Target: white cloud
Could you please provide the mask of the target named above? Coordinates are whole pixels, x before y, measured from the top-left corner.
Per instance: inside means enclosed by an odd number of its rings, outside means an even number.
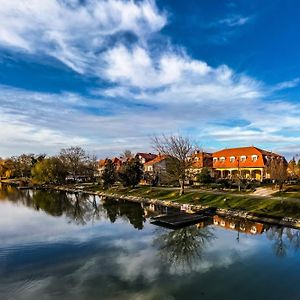
[[[238,15],[234,15],[220,20],[219,21],[218,23],[223,25],[223,24],[229,27],[235,27],[244,25],[250,21],[251,19],[251,17],[246,17]]]
[[[9,0],[0,0],[0,45],[4,47],[12,47],[32,53],[41,53],[55,57],[79,73],[96,72],[93,68],[94,64],[99,60],[99,51],[103,50],[108,38],[118,33],[131,32],[143,40],[151,33],[159,31],[166,23],[166,16],[159,12],[153,1],[147,0],[139,2],[115,0],[88,0],[84,2],[67,0]]]

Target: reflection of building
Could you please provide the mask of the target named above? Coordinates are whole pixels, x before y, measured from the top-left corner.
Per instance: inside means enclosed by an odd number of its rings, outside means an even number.
[[[280,155],[254,147],[254,146],[247,147],[224,149],[213,153],[213,165],[215,177],[224,178],[235,178],[239,177],[249,179],[262,180],[265,178],[273,179],[272,171],[269,167],[272,161],[274,169],[275,168],[281,165],[280,164],[284,167],[286,165],[286,161],[284,157]]]
[[[226,229],[229,229],[249,234],[262,234],[264,230],[264,225],[260,223],[254,222],[247,220],[235,218],[227,218],[216,215],[213,218],[213,223],[214,225],[222,227]]]

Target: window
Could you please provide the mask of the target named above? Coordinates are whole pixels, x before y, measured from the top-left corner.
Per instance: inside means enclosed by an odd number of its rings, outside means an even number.
[[[230,157],[230,161],[232,164],[235,160],[235,157],[233,156]]]
[[[218,161],[218,158],[216,157],[214,157],[213,160],[214,163]]]
[[[241,156],[240,159],[241,162],[245,162],[246,160],[246,156]]]
[[[226,161],[225,160],[225,157],[221,157],[220,160],[222,162]]]
[[[257,161],[258,157],[257,155],[252,155],[252,161],[255,162]]]

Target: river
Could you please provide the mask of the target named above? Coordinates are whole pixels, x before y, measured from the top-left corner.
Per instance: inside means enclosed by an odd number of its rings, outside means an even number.
[[[300,299],[300,234],[298,230],[235,219],[225,219],[219,216],[214,216],[206,222],[175,230],[159,227],[149,222],[151,216],[161,212],[163,208],[122,201],[102,200],[98,196],[77,195],[65,193],[26,190],[20,191],[8,186],[1,186],[0,191],[0,300],[55,300],[100,299],[145,300],[160,299],[164,300],[181,299]]]

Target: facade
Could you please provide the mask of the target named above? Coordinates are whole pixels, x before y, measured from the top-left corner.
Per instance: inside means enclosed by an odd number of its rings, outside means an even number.
[[[226,178],[231,179],[241,177],[239,178],[252,179],[260,181],[264,179],[275,179],[276,172],[279,173],[279,165],[286,168],[287,164],[285,158],[278,154],[257,148],[253,146],[245,147],[225,149],[213,153],[213,160],[214,176],[220,178]]]
[[[166,164],[167,156],[163,155],[158,155],[153,159],[145,163],[144,164],[144,171],[149,173],[151,174],[155,174],[163,172],[167,171],[166,170]]]
[[[189,172],[191,179],[195,180],[196,175],[200,173],[204,167],[210,169],[211,173],[211,175],[213,174],[212,170],[213,166],[213,158],[212,153],[209,153],[201,151],[195,151],[195,152],[190,158],[192,161],[191,166],[189,170]]]
[[[144,164],[156,158],[157,156],[156,154],[148,153],[137,153],[135,157],[139,159],[142,164]]]
[[[98,173],[100,177],[102,175],[105,168],[105,165],[108,159],[108,158],[100,160],[99,159],[98,168]],[[115,157],[111,159],[116,168],[117,172],[120,169],[123,163],[122,160],[116,157]]]

